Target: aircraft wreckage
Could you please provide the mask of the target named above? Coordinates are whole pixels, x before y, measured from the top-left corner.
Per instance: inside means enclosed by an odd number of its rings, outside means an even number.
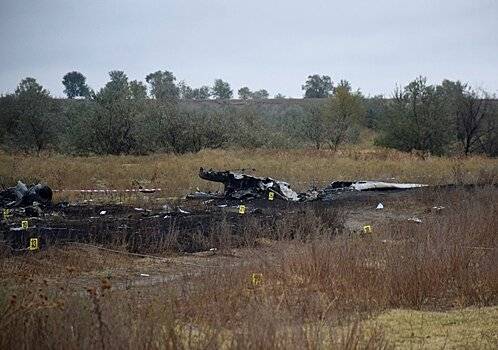
[[[203,192],[199,191],[189,194],[186,198],[209,199],[218,199],[247,200],[259,198],[268,198],[269,192],[273,193],[275,198],[295,202],[304,202],[318,200],[333,200],[334,196],[342,192],[404,190],[423,187],[428,185],[407,183],[395,183],[375,181],[335,181],[321,189],[312,189],[308,191],[299,193],[292,189],[289,183],[269,177],[260,177],[247,174],[241,172],[208,170],[200,168],[199,177],[205,180],[224,184],[224,193]],[[52,200],[52,190],[47,185],[37,184],[28,186],[19,180],[17,185],[0,191],[0,206],[6,208],[50,205]]]
[[[224,185],[224,193],[195,192],[187,196],[187,198],[222,198],[238,200],[245,199],[263,198],[267,197],[269,192],[273,192],[276,197],[289,201],[298,202],[298,201],[331,200],[335,194],[348,191],[375,191],[406,190],[428,186],[423,184],[401,183],[395,183],[376,181],[334,181],[322,189],[312,189],[306,192],[298,193],[291,188],[289,183],[268,177],[260,177],[232,171],[227,171],[205,170],[200,167],[199,177],[205,180],[221,183]]]
[[[19,180],[17,185],[0,191],[0,206],[8,208],[30,206],[34,204],[43,205],[51,204],[53,194],[51,188],[43,184],[37,184],[28,186]]]

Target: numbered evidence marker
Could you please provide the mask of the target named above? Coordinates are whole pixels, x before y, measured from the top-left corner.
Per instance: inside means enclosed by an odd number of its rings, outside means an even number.
[[[32,250],[38,250],[39,248],[39,242],[38,238],[31,238],[29,244],[28,250],[34,251]]]
[[[262,273],[253,273],[251,279],[251,280],[253,286],[257,286],[261,285],[263,280],[263,276]]]
[[[275,200],[274,199],[274,192],[271,192],[271,190],[268,194],[268,199],[271,201]]]
[[[246,209],[245,205],[239,205],[239,214],[245,214]]]
[[[10,209],[4,208],[3,211],[3,216],[4,220],[6,220],[11,216],[10,211]]]
[[[367,225],[363,226],[363,233],[367,234],[371,234],[372,232],[372,226],[370,225]]]
[[[21,228],[25,230],[29,228],[28,227],[29,225],[27,220],[23,220],[22,222],[21,220]]]

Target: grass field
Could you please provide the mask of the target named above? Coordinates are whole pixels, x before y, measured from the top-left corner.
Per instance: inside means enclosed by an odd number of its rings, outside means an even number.
[[[498,307],[487,307],[483,308],[468,308],[443,312],[403,310],[393,310],[381,314],[372,320],[366,322],[365,327],[379,327],[384,330],[386,337],[394,347],[402,349],[424,348],[429,349],[455,348],[482,349],[491,349],[496,347],[498,343]]]
[[[217,253],[178,254],[165,251],[154,257],[129,256],[121,246],[112,252],[89,246],[55,246],[37,253],[20,255],[4,254],[0,261],[0,348],[65,348],[232,349],[362,349],[395,348],[408,349],[431,348],[494,349],[498,347],[498,207],[496,183],[498,178],[498,160],[476,157],[458,159],[420,156],[379,149],[364,150],[348,149],[335,154],[327,151],[207,151],[194,155],[155,155],[143,157],[14,157],[0,153],[2,182],[10,183],[16,179],[41,179],[55,188],[128,188],[137,184],[164,188],[167,195],[182,195],[198,186],[205,189],[211,186],[196,177],[199,166],[218,168],[255,168],[257,174],[282,178],[305,188],[313,183],[362,178],[418,182],[433,184],[458,183],[483,183],[488,187],[420,192],[416,195],[384,197],[385,210],[375,211],[376,198],[350,203],[347,208],[304,208],[299,220],[293,213],[294,208],[280,213],[286,218],[271,230],[256,220],[250,221],[238,240],[246,244],[231,246],[227,227],[220,225],[216,234]],[[352,216],[361,223],[375,220],[373,235],[360,235],[346,228],[338,235],[335,227]],[[414,213],[421,217],[422,223],[409,222],[406,217]],[[445,206],[442,211],[432,211],[434,205]]]
[[[287,181],[298,190],[304,190],[313,185],[321,186],[335,180],[362,179],[388,180],[402,182],[417,182],[431,184],[466,183],[485,183],[498,182],[498,160],[477,156],[464,158],[426,157],[385,149],[364,149],[348,148],[335,153],[328,150],[260,150],[248,151],[226,150],[208,150],[193,154],[182,155],[164,154],[140,156],[73,157],[58,155],[35,157],[18,155],[14,156],[0,153],[0,183],[11,184],[21,178],[27,181],[43,181],[56,189],[126,189],[140,186],[162,188],[166,194],[173,196],[183,195],[197,187],[213,190],[220,188],[197,177],[199,167],[221,169],[246,169],[258,175],[273,177]]]

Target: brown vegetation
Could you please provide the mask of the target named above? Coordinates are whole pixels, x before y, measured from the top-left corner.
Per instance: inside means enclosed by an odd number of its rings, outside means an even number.
[[[225,169],[254,169],[257,174],[285,180],[299,190],[305,190],[311,185],[323,185],[335,180],[362,179],[373,179],[434,184],[463,183],[487,183],[498,182],[498,160],[478,156],[461,158],[433,157],[426,155],[412,154],[381,148],[367,149],[347,148],[336,152],[325,150],[288,150],[284,151],[268,150],[243,151],[229,150],[208,150],[186,155],[158,154],[147,156],[122,156],[72,157],[60,155],[51,155],[50,157],[16,156],[0,153],[0,184],[11,184],[21,178],[26,182],[38,180],[44,181],[55,189],[124,189],[141,187],[162,187],[164,196],[181,196],[197,187],[212,190],[219,190],[217,186],[202,180],[197,177],[199,167]]]
[[[498,224],[498,204],[495,190],[485,189],[470,192],[462,191],[424,195],[414,199],[419,205],[433,203],[436,197],[447,206],[444,211],[425,217],[422,224],[392,220],[386,221],[367,236],[334,235],[326,216],[312,215],[300,224],[290,221],[263,247],[252,250],[252,257],[234,264],[191,268],[169,282],[141,287],[121,288],[109,274],[97,284],[88,280],[87,289],[72,289],[68,278],[77,271],[60,271],[57,277],[47,280],[39,268],[33,273],[26,273],[27,266],[38,261],[16,256],[3,263],[12,265],[11,275],[24,272],[25,282],[15,287],[3,280],[0,348],[238,348],[387,348],[391,346],[440,346],[445,343],[454,346],[494,348],[498,345],[495,308],[482,324],[473,325],[471,337],[458,342],[440,335],[448,328],[439,323],[438,332],[424,328],[415,312],[413,328],[429,334],[438,333],[433,344],[429,338],[421,342],[417,330],[401,339],[393,324],[393,314],[383,314],[390,309],[407,309],[437,311],[473,306],[482,307],[495,306],[498,301],[498,239],[496,228]],[[81,271],[104,268],[98,257],[101,252],[80,256],[87,264]],[[77,259],[58,259],[59,254],[51,253],[41,260],[62,266],[68,263],[78,266]],[[261,228],[256,225],[242,234],[258,247]],[[261,282],[252,283],[252,273],[261,274]],[[281,236],[286,231],[302,233],[297,237]],[[68,281],[61,289],[55,281]],[[448,316],[450,324],[458,316]]]

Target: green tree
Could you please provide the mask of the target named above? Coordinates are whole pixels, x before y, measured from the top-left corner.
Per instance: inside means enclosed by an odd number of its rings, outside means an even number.
[[[231,142],[239,147],[247,149],[254,149],[263,147],[268,144],[272,137],[275,137],[275,133],[271,132],[265,123],[256,107],[252,105],[247,105],[242,108],[231,111],[227,111],[227,115],[230,117]]]
[[[358,126],[364,118],[366,112],[362,102],[363,98],[360,91],[352,92],[350,84],[344,82],[335,88],[333,93],[327,100],[323,109],[323,115],[326,131],[325,137],[332,149],[337,150],[339,146],[349,140],[353,140],[358,129]]]
[[[129,83],[129,85],[130,93],[132,98],[135,99],[145,99],[148,97],[147,94],[147,87],[140,81],[134,80]]]
[[[333,84],[329,76],[322,75],[322,76],[316,74],[314,75],[310,75],[306,81],[302,88],[305,92],[304,98],[323,98],[328,96],[333,89]]]
[[[166,71],[157,71],[146,76],[146,81],[150,86],[151,95],[157,100],[166,101],[173,101],[179,99],[180,90],[175,84],[176,79],[172,72]]]
[[[265,89],[261,89],[261,90],[256,91],[251,94],[253,99],[267,99],[269,97],[269,93]]]
[[[91,151],[100,154],[124,154],[131,153],[140,148],[140,131],[138,130],[139,122],[142,117],[145,106],[143,96],[143,90],[138,82],[133,84],[133,89],[141,91],[136,95],[132,94],[132,89],[125,73],[121,71],[111,71],[109,74],[110,80],[95,96],[95,106],[88,111],[89,115],[85,123],[81,125],[81,134],[85,135],[86,143]]]
[[[15,91],[15,95],[18,97],[33,96],[40,96],[47,97],[51,94],[45,89],[39,84],[38,84],[35,78],[27,77],[20,82]]]
[[[324,108],[323,103],[315,103],[311,102],[304,105],[304,117],[302,127],[302,135],[305,140],[313,143],[316,149],[320,149],[323,142],[325,142],[326,134],[326,125],[324,115]]]
[[[174,113],[170,113],[167,117],[165,131],[166,140],[170,150],[175,153],[181,154],[188,153],[195,153],[205,148],[220,148],[227,142],[229,133],[228,133],[225,120],[219,113],[214,113],[203,110],[180,109]]]
[[[212,95],[211,88],[208,86],[201,86],[201,87],[193,89],[192,94],[192,98],[195,100],[208,100],[211,96]]]
[[[444,80],[436,89],[442,96],[445,105],[446,113],[451,116],[456,139],[460,145],[462,152],[466,155],[473,153],[486,153],[490,154],[488,145],[492,142],[495,131],[495,125],[497,120],[496,109],[491,96],[485,91],[478,89],[474,89],[467,84],[457,81]]]
[[[192,100],[207,100],[209,99],[211,95],[211,91],[210,87],[206,86],[202,86],[198,88],[193,88],[189,86],[183,81],[181,81],[178,85],[180,93],[180,97],[183,99]]]
[[[181,99],[193,99],[194,95],[194,92],[192,88],[183,81],[180,81],[178,84],[179,91],[179,95]]]
[[[66,73],[63,78],[62,83],[65,87],[64,92],[70,100],[71,99],[77,97],[83,97],[87,98],[90,94],[90,90],[86,83],[86,77],[82,73],[75,71]]]
[[[226,82],[221,79],[216,79],[213,86],[212,91],[212,95],[217,99],[223,100],[232,98],[233,94],[233,92],[228,82]]]
[[[13,94],[9,94],[5,95],[1,95],[0,98],[0,145],[5,145],[6,143],[7,137],[12,130],[13,130],[16,123],[17,109],[18,109],[16,96]]]
[[[22,80],[16,89],[14,94],[7,97],[9,105],[7,120],[6,128],[6,142],[10,148],[26,152],[35,151],[39,153],[55,145],[59,123],[58,115],[60,110],[57,102],[51,97],[49,92],[45,89],[33,78],[28,77]]]
[[[252,94],[251,90],[247,87],[243,87],[238,90],[238,94],[239,98],[243,100],[247,100],[251,98]]]
[[[131,92],[129,84],[127,75],[122,71],[109,71],[110,80],[102,89],[101,88],[97,95],[97,100],[102,101],[126,100],[131,98]]]
[[[379,124],[380,136],[377,140],[378,144],[399,149],[405,151],[417,150],[430,152],[436,154],[442,154],[447,152],[448,148],[454,137],[454,126],[453,119],[445,103],[444,94],[434,86],[428,85],[425,77],[419,77],[403,88],[395,90],[393,99],[388,103],[385,115]]]
[[[365,126],[372,129],[378,129],[380,123],[382,118],[386,112],[386,99],[381,95],[376,95],[376,96],[365,98],[363,102],[366,109]]]
[[[285,99],[286,97],[286,96],[280,93],[277,93],[274,97],[274,99]]]
[[[338,88],[342,88],[345,89],[349,91],[353,90],[352,89],[350,82],[346,80],[342,79],[341,79],[337,85],[337,86],[332,89],[334,90]]]

